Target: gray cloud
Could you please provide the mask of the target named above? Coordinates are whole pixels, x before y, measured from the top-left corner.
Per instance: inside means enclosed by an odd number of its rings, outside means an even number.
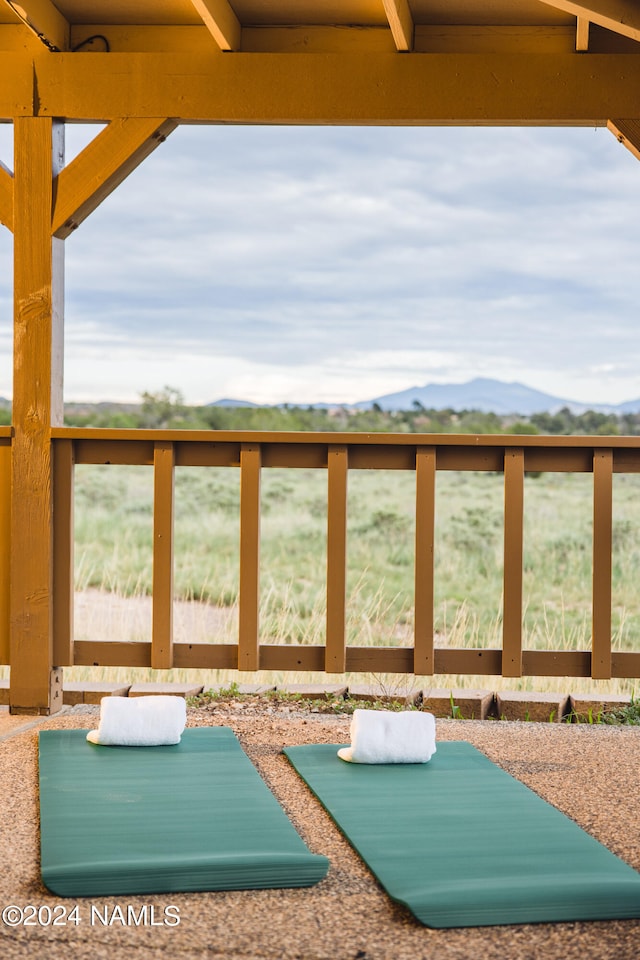
[[[358,399],[432,379],[457,381],[478,374],[513,378],[578,399],[619,401],[640,394],[636,317],[640,282],[636,200],[640,178],[638,162],[605,130],[366,128],[181,127],[67,240],[67,398],[131,397],[170,382],[195,403],[230,394],[264,400]],[[0,311],[4,314],[10,292],[0,283]],[[68,142],[72,153],[80,131],[69,129]]]

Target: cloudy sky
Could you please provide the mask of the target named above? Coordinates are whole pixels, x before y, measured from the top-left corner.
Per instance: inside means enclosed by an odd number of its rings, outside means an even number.
[[[614,403],[640,396],[640,164],[606,129],[362,128],[225,127],[181,127],[66,241],[66,400],[138,400],[142,391],[175,387],[194,405],[229,396],[261,402],[358,401],[429,382],[461,382],[478,375],[518,381],[571,400]],[[0,395],[11,395],[11,237],[0,228]],[[88,131],[68,128],[67,158],[80,147]],[[0,157],[11,167],[11,147],[4,129]]]

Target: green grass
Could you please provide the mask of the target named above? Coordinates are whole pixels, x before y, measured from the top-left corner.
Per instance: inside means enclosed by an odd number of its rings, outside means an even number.
[[[632,697],[629,705],[622,706],[617,709],[603,712],[599,715],[596,722],[608,724],[623,725],[640,725],[640,701]]]
[[[590,643],[591,585],[592,478],[588,474],[546,474],[525,479],[524,646],[528,649],[589,649]],[[502,622],[503,478],[498,474],[442,472],[437,475],[435,566],[435,624],[438,646],[500,647]],[[413,624],[414,474],[402,471],[351,471],[349,477],[348,544],[348,643],[360,645],[411,645]],[[267,643],[322,644],[324,635],[326,557],[326,471],[265,469],[262,478],[261,636]],[[153,477],[151,467],[76,466],[76,591],[98,590],[140,599],[150,594],[152,579]],[[229,614],[206,640],[235,642],[239,565],[239,472],[232,468],[181,468],[176,469],[175,598],[203,601],[207,607]],[[614,476],[613,633],[615,650],[632,650],[640,647],[640,476]],[[150,618],[135,638],[150,637]],[[94,631],[83,639],[100,639]]]

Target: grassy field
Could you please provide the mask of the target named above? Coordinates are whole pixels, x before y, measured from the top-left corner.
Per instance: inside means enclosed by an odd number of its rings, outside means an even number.
[[[81,466],[76,467],[76,589],[78,594],[76,639],[149,639],[151,624],[149,596],[152,576],[152,468]],[[590,648],[592,484],[590,475],[545,474],[525,479],[525,647],[531,649],[586,649]],[[501,643],[503,480],[502,475],[442,472],[437,479],[435,566],[437,645],[444,646],[500,647]],[[400,471],[353,471],[349,477],[348,571],[348,639],[350,644],[411,645],[413,616],[414,475]],[[263,642],[321,644],[324,636],[326,526],[326,475],[325,471],[272,469],[262,471],[261,630]],[[232,469],[177,468],[175,598],[189,602],[180,608],[200,612],[184,621],[176,618],[177,640],[188,640],[198,631],[200,641],[235,642],[237,628],[239,472]],[[614,482],[613,632],[615,649],[638,649],[640,642],[640,599],[637,588],[640,559],[640,477],[617,475]],[[130,614],[117,617],[115,628],[102,614],[91,617],[91,597],[106,594],[131,598]],[[500,680],[458,677],[429,680],[429,684],[505,688]],[[508,688],[566,689],[567,680],[527,678],[520,683],[509,679]],[[601,690],[602,684],[571,680],[571,690]],[[633,691],[632,683],[612,682],[606,688],[613,692]],[[396,678],[381,678],[380,684],[402,682]]]

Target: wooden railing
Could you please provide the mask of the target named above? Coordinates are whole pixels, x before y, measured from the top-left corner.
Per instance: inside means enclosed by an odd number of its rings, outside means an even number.
[[[636,438],[312,433],[216,432],[55,428],[52,432],[54,451],[54,664],[131,667],[306,671],[481,675],[634,678],[640,676],[640,652],[613,652],[611,642],[612,494],[614,473],[640,473],[640,441]],[[153,615],[151,642],[74,641],[73,634],[73,473],[75,464],[133,464],[154,466],[153,561]],[[592,642],[590,650],[523,650],[523,557],[524,479],[528,471],[590,473],[593,477],[593,549]],[[503,640],[501,649],[434,648],[434,545],[436,476],[439,471],[492,471],[504,475],[504,541]],[[414,471],[416,499],[414,638],[412,647],[348,647],[345,640],[347,519],[347,484],[349,471],[372,469]],[[276,467],[325,469],[327,473],[327,516],[326,637],[323,646],[260,643],[259,598],[261,472]],[[240,469],[240,532],[239,627],[237,643],[174,643],[172,625],[173,587],[174,478],[176,466],[223,467]]]

